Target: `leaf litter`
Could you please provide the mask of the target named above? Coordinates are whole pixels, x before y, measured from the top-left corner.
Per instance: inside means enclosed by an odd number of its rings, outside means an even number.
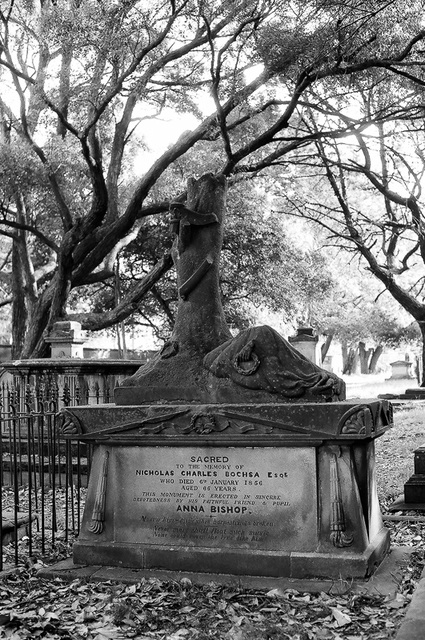
[[[181,581],[163,581],[151,578],[132,585],[110,582],[90,583],[78,579],[70,583],[57,579],[49,580],[38,577],[35,569],[20,568],[0,581],[0,638],[15,640],[38,638],[70,640],[118,640],[130,638],[141,640],[201,640],[214,639],[237,640],[356,640],[393,638],[403,618],[424,562],[423,554],[415,553],[394,599],[380,595],[363,595],[349,591],[343,595],[302,593],[293,589],[281,590],[244,589],[220,585],[214,582],[204,585],[195,584],[186,578]]]
[[[36,576],[39,567],[70,556],[71,541],[57,539],[54,553],[42,556],[36,534],[33,543],[33,556],[28,559],[28,540],[19,541],[20,566],[13,573],[6,573],[0,581],[0,639],[19,640],[44,638],[54,640],[117,640],[134,638],[138,640],[382,640],[394,638],[403,619],[424,567],[425,547],[425,523],[410,521],[392,521],[385,524],[391,531],[392,545],[409,547],[413,550],[398,576],[397,593],[389,596],[377,593],[372,595],[354,592],[348,582],[343,594],[338,584],[337,593],[305,593],[290,589],[249,589],[225,586],[212,582],[206,585],[193,584],[187,577],[177,581],[161,581],[157,579],[144,579],[132,585],[111,582],[89,583],[82,580],[67,582],[60,579],[48,580]],[[413,468],[413,454],[420,425],[418,420],[409,445],[407,441],[412,433],[412,419],[405,427],[390,429],[378,442],[376,459],[379,497],[384,510],[395,497],[388,492],[398,487],[400,493],[400,466],[405,477],[409,475],[409,463]],[[398,448],[400,433],[409,460],[389,454]],[[418,512],[407,512],[414,517]],[[5,552],[12,554],[11,546]]]

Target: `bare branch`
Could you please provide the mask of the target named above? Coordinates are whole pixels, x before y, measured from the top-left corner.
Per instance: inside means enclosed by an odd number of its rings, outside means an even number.
[[[133,312],[137,310],[138,304],[147,293],[169,269],[174,265],[170,254],[166,253],[163,257],[147,275],[142,278],[139,282],[129,293],[125,295],[113,310],[97,314],[93,313],[85,314],[69,314],[69,319],[79,321],[84,329],[96,331],[102,329],[110,327],[130,316]]]
[[[0,226],[2,225],[23,231],[26,231],[39,238],[45,245],[51,249],[56,253],[59,253],[60,250],[58,246],[54,241],[50,239],[43,233],[36,228],[30,225],[9,220],[2,218],[0,220]],[[9,235],[11,238],[15,236],[8,234],[4,231],[0,231],[1,234],[5,235]]]

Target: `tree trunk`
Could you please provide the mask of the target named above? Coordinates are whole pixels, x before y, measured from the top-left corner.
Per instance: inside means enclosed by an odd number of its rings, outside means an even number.
[[[34,306],[29,320],[25,337],[25,341],[21,356],[22,359],[39,358],[47,357],[48,350],[48,346],[44,340],[43,335],[48,323],[50,310],[52,305],[54,290],[54,284],[50,283],[42,293]]]
[[[358,353],[360,365],[360,374],[366,374],[370,373],[369,368],[369,362],[371,355],[372,349],[366,349],[365,343],[361,340],[358,345]]]
[[[357,349],[350,347],[351,348],[346,347],[345,350],[343,347],[343,374],[352,375],[354,372],[356,363]]]
[[[378,361],[383,351],[383,347],[382,345],[378,345],[375,349],[372,350],[372,352],[369,363],[369,370],[368,372],[372,374],[376,373],[376,369],[377,367]]]
[[[420,382],[420,387],[425,387],[425,322],[423,321],[419,321],[421,322],[418,322],[421,333],[422,339],[422,378]]]
[[[189,180],[187,207],[175,210],[171,222],[176,235],[172,253],[177,272],[177,282],[179,298],[174,328],[170,341],[166,343],[160,353],[131,377],[125,380],[115,393],[116,404],[138,404],[146,401],[185,399],[192,401],[204,399],[209,395],[208,375],[203,363],[204,356],[232,337],[225,320],[219,285],[219,262],[222,243],[225,209],[226,179],[208,174],[197,180]]]
[[[225,178],[217,179],[209,174],[197,180],[189,179],[187,208],[201,214],[197,224],[187,225],[180,221],[179,235],[174,244],[173,257],[177,272],[177,281],[179,300],[172,340],[179,344],[179,351],[202,357],[231,337],[224,315],[219,286],[219,263],[222,244],[226,191]],[[217,221],[206,224],[201,224],[204,214],[215,214]]]
[[[12,359],[16,359],[20,358],[23,350],[26,330],[28,317],[28,312],[26,304],[24,274],[19,248],[17,244],[20,240],[14,239],[12,249],[12,295],[13,299],[12,306]]]
[[[59,109],[65,121],[68,117],[70,93],[70,82],[71,66],[73,55],[73,50],[70,42],[65,42],[61,54],[62,55],[60,72],[59,77]],[[57,126],[57,134],[64,139],[67,131],[62,120],[58,117]]]
[[[321,362],[323,362],[328,352],[333,339],[333,333],[326,335],[326,337],[325,341],[321,347]]]

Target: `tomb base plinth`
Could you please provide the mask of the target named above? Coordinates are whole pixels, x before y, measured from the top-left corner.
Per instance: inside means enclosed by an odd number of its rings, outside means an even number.
[[[81,530],[74,548],[74,563],[80,564],[242,575],[299,578],[363,578],[371,575],[389,550],[389,534],[383,525],[376,489],[374,441],[392,425],[391,405],[386,401],[369,400],[361,403],[349,402],[291,404],[165,405],[73,407],[62,411],[61,432],[66,437],[94,443],[95,449]]]

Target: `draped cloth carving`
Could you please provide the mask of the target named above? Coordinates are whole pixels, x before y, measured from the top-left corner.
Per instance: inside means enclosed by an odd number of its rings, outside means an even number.
[[[290,398],[302,397],[307,391],[316,396],[339,397],[343,392],[343,383],[337,377],[314,364],[293,348],[286,340],[270,327],[260,326],[246,330],[209,353],[204,357],[204,366],[217,378],[227,378],[237,385],[252,390],[260,390]]]

